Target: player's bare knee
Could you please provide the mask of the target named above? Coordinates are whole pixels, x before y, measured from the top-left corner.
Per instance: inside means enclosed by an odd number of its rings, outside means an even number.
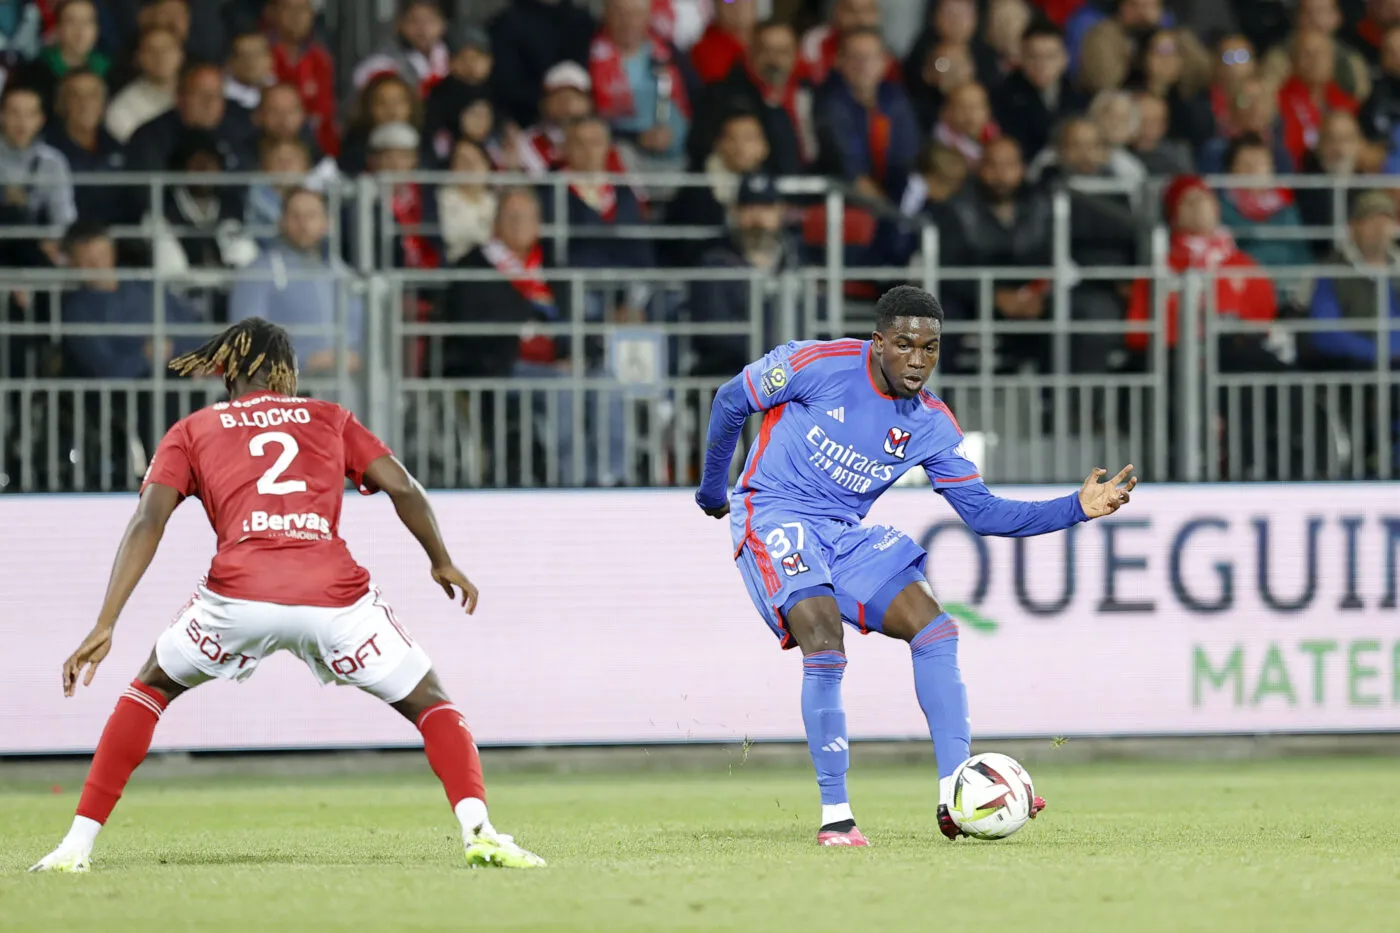
[[[844,651],[844,631],[839,609],[833,597],[814,597],[803,600],[792,607],[787,616],[787,627],[805,655],[821,651]]]
[[[400,700],[390,704],[396,711],[414,723],[422,713],[433,706],[451,701],[435,672],[431,669],[408,695]]]
[[[911,642],[918,634],[944,611],[926,582],[920,581],[906,586],[890,604],[882,621],[882,630],[887,636]]]
[[[834,623],[825,621],[821,624],[810,629],[806,638],[798,638],[799,645],[805,655],[825,651],[839,651],[844,653],[844,632],[839,616]]]
[[[163,694],[167,702],[172,701],[188,689],[175,681],[160,667],[155,652],[153,651],[138,673],[136,679],[145,685]]]

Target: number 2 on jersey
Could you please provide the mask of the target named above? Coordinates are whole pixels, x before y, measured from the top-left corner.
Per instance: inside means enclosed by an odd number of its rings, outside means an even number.
[[[250,453],[255,457],[264,457],[269,443],[281,446],[281,453],[273,464],[259,479],[256,486],[258,493],[264,495],[285,495],[307,491],[307,483],[303,480],[279,480],[280,476],[289,468],[299,452],[299,446],[295,438],[284,432],[263,432],[252,437],[249,442]]]

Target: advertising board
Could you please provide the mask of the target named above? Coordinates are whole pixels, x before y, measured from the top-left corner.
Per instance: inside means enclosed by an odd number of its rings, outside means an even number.
[[[1120,515],[1039,539],[977,539],[930,489],[895,489],[878,502],[869,520],[894,525],[926,545],[934,590],[960,620],[962,668],[979,737],[1400,730],[1400,613],[1397,609],[1397,562],[1400,558],[1400,487],[1380,485],[1143,486]],[[432,497],[455,557],[483,591],[477,615],[463,616],[430,581],[426,561],[383,497],[347,497],[341,530],[402,621],[426,647],[482,745],[801,739],[799,658],[778,645],[753,610],[730,558],[728,527],[699,513],[688,490],[437,493]],[[100,605],[112,556],[135,501],[131,496],[14,496],[0,502],[0,755],[91,751],[114,703],[205,570],[215,542],[196,503],[178,509],[151,569],[124,614],[113,649],[92,686],[65,700],[60,693],[59,665],[90,627]],[[173,703],[155,736],[155,749],[375,747],[417,744],[413,726],[351,689],[322,688],[300,662],[284,654],[265,661],[247,684],[210,684]],[[850,634],[844,691],[853,738],[926,738],[903,644]],[[1024,499],[1064,494],[1064,488],[999,487],[997,493]]]

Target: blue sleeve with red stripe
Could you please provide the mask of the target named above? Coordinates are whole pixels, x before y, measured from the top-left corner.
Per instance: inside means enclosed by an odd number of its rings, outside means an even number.
[[[964,522],[977,534],[986,536],[1027,537],[1063,530],[1088,519],[1079,501],[1077,492],[1057,499],[1029,502],[1007,499],[993,495],[979,478],[971,482],[939,490]]]
[[[921,400],[926,408],[935,413],[935,444],[946,444],[922,464],[935,489],[939,491],[982,482],[979,469],[967,456],[963,443],[963,433],[949,406],[926,389],[921,394]]]
[[[862,341],[850,339],[832,341],[790,342],[776,348],[761,359],[745,367],[741,377],[747,397],[757,410],[763,411],[788,402],[805,398],[811,390],[821,385],[821,366],[815,365],[827,360],[841,359],[861,355],[864,347]]]
[[[962,520],[977,534],[1008,537],[1027,537],[1058,531],[1088,520],[1079,501],[1077,492],[1062,498],[1037,502],[1024,502],[995,496],[987,488],[976,465],[966,455],[960,427],[945,403],[931,396],[931,407],[943,411],[957,443],[938,452],[924,462],[923,466],[934,487],[952,506]]]
[[[949,489],[983,482],[977,465],[966,457],[960,438],[958,444],[941,451],[926,461],[923,466],[935,489],[941,492]]]
[[[807,396],[822,385],[821,366],[815,365],[825,360],[855,356],[863,352],[863,343],[858,340],[791,342],[776,348],[759,360],[746,366],[740,374],[720,388],[715,397],[708,426],[705,465],[696,501],[702,508],[713,509],[722,506],[727,498],[729,469],[743,426],[749,416]]]
[[[745,374],[741,373],[721,387],[714,398],[707,434],[705,462],[701,483],[695,497],[698,504],[705,509],[715,509],[721,507],[727,499],[729,470],[738,441],[747,418],[757,410],[744,385]]]

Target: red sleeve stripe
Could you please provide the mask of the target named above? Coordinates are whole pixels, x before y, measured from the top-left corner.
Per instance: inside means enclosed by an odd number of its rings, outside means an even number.
[[[975,473],[970,475],[954,478],[937,478],[934,482],[941,484],[949,484],[966,482],[980,478],[980,473]]]
[[[834,348],[806,356],[799,361],[794,358],[791,367],[794,373],[815,362],[825,359],[858,356],[861,352],[861,348],[857,347],[853,349],[838,349]]]
[[[742,485],[746,488],[758,469],[759,463],[771,439],[773,430],[782,418],[786,404],[782,404],[766,412],[762,420],[756,450],[753,455],[753,459],[749,469],[743,478]]]
[[[762,404],[753,385],[750,373],[747,368],[744,370],[745,382],[750,398],[757,407],[761,409],[763,408]]]
[[[804,358],[832,350],[852,350],[859,351],[863,345],[862,341],[851,339],[842,339],[842,340],[819,342],[794,353],[790,360],[794,366],[803,362]]]
[[[859,346],[863,344],[863,340],[856,338],[840,338],[836,339],[823,341],[813,341],[810,345],[794,352],[798,354],[828,347],[855,346]]]
[[[941,411],[948,418],[960,437],[964,435],[957,420],[946,403],[935,397],[929,396],[930,406],[933,410]]]
[[[756,547],[755,558],[771,593],[776,593],[781,588],[781,584],[772,565],[771,559],[763,547],[763,543],[754,533],[752,527],[753,510],[752,503],[752,490],[745,495],[744,503],[746,511],[744,539],[734,554],[736,560],[746,546]],[[751,465],[741,480],[741,487],[746,488],[756,472],[760,461],[771,439],[773,429],[782,418],[786,402],[766,412],[763,418],[759,436]]]

